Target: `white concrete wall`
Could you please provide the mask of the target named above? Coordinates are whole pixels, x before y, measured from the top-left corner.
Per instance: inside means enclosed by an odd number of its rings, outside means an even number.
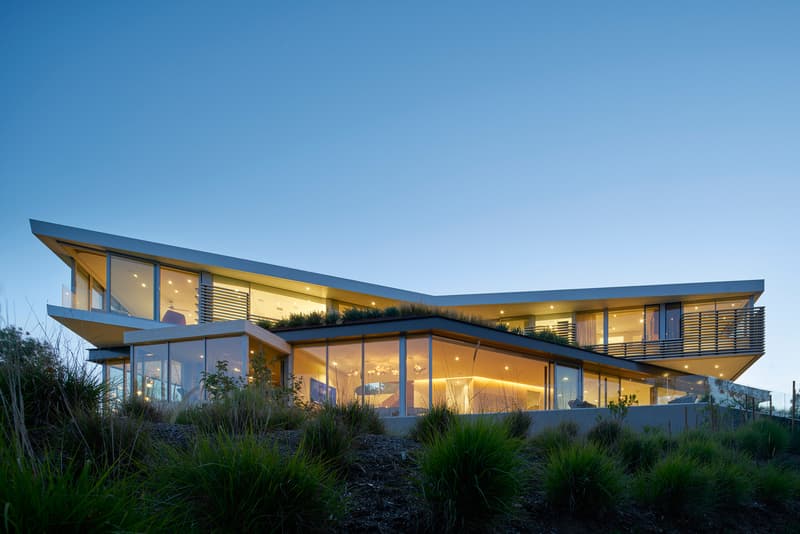
[[[631,406],[623,423],[629,428],[640,431],[647,427],[657,427],[669,434],[675,434],[691,429],[706,425],[710,422],[710,411],[707,403],[697,403],[693,404],[684,404],[649,406]],[[582,409],[539,411],[526,412],[531,415],[533,423],[528,435],[533,435],[545,429],[556,426],[563,421],[575,421],[583,434],[596,424],[599,418],[611,418],[610,410],[606,408],[586,408]],[[419,417],[387,417],[383,419],[388,434],[395,435],[406,435],[416,422]],[[482,414],[480,415],[465,415],[459,416],[467,421],[482,418],[502,419],[506,414]]]

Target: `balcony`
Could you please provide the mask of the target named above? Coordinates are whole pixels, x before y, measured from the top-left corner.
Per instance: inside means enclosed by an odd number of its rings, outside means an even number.
[[[686,357],[749,354],[763,354],[765,349],[765,311],[763,307],[705,312],[682,314],[680,329],[682,338],[595,345],[588,348],[594,351],[617,357],[628,358],[671,357]]]
[[[531,328],[530,327],[525,329],[526,336],[532,333],[536,333],[551,332],[566,339],[570,343],[575,343],[576,339],[576,324],[564,321],[552,326],[538,326]]]

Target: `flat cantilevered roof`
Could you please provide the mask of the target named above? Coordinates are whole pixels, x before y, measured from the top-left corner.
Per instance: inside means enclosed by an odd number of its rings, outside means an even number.
[[[374,302],[378,308],[402,302],[413,302],[435,307],[459,308],[469,312],[482,312],[488,306],[512,307],[505,312],[507,317],[531,313],[554,313],[560,310],[550,311],[548,303],[568,301],[582,303],[572,309],[588,309],[624,305],[633,305],[681,300],[694,296],[712,298],[760,296],[764,289],[764,280],[745,280],[553,290],[443,295],[433,295],[244,259],[35,220],[30,220],[31,230],[40,240],[67,263],[70,255],[66,247],[72,245],[111,251],[115,253],[135,256],[195,271],[204,271],[319,297],[361,304]]]

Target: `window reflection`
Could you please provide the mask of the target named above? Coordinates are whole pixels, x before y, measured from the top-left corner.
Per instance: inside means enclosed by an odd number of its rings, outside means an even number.
[[[199,286],[199,276],[193,273],[160,267],[160,321],[178,325],[194,324],[198,323],[197,291]]]
[[[111,284],[110,311],[130,316],[150,319],[154,319],[154,289],[153,284],[154,264],[113,256],[110,260]]]

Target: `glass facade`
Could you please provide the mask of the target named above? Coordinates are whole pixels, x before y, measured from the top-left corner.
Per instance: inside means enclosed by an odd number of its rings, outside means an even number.
[[[587,346],[604,344],[604,312],[599,311],[597,312],[582,312],[576,314],[577,334],[577,342],[579,346]]]
[[[273,320],[288,318],[292,314],[306,314],[314,312],[326,313],[325,299],[256,284],[252,284],[250,290],[250,313],[261,318]]]
[[[154,319],[154,264],[115,256],[110,257],[110,311],[129,316],[150,319]]]
[[[205,370],[205,342],[201,339],[197,340],[169,343],[169,352],[170,371],[169,380],[169,401],[174,402],[195,403],[203,400],[202,379],[202,374]]]
[[[368,340],[364,342],[364,371],[363,402],[374,407],[380,415],[389,415],[394,416],[399,415],[400,400],[399,381],[399,337],[386,340]]]
[[[127,398],[128,393],[127,390],[129,382],[129,365],[127,361],[114,361],[105,364],[106,374],[106,383],[108,388],[109,400],[112,406],[117,405]]]
[[[300,394],[302,399],[307,402],[323,403],[328,401],[327,388],[326,357],[326,346],[323,344],[298,347],[293,347],[293,374],[296,380],[300,380],[302,384]],[[333,401],[335,402],[335,393]]]
[[[218,363],[223,361],[227,362],[227,374],[243,384],[248,370],[245,362],[246,336],[231,337],[211,338],[206,339],[206,368],[209,373],[216,372]]]
[[[177,325],[198,324],[198,298],[199,278],[197,274],[186,272],[160,266],[160,275],[159,308],[160,321]]]
[[[167,401],[168,359],[168,344],[163,344],[138,346],[134,347],[134,390],[137,395],[147,402]]]
[[[429,336],[422,337],[408,338],[406,345],[406,415],[416,415],[427,412],[430,405],[430,369],[429,352],[430,340]]]
[[[580,382],[581,372],[579,368],[557,364],[555,367],[555,378],[554,382],[555,390],[555,400],[554,405],[555,409],[568,409],[573,408],[575,404],[580,398]]]
[[[363,378],[362,369],[362,342],[333,343],[328,346],[328,374],[329,392],[332,402],[339,404],[345,404],[355,401],[362,403]]]
[[[643,308],[634,308],[636,309],[618,310],[609,310],[608,315],[608,344],[618,343],[642,341],[645,329],[644,324],[645,313]]]

